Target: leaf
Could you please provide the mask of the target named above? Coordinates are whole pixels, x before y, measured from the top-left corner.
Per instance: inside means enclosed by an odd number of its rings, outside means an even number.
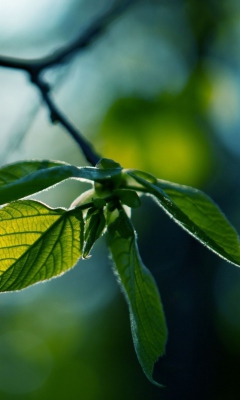
[[[141,201],[136,191],[127,189],[118,189],[114,191],[114,194],[117,195],[117,196],[123,204],[127,205],[128,207],[135,208],[139,207],[141,205]]]
[[[133,235],[134,233],[132,226],[129,220],[126,216],[124,212],[116,210],[115,213],[111,213],[109,218],[111,222],[111,218],[113,215],[114,220],[108,227],[108,232],[114,237],[116,233],[117,234],[121,237],[126,239]],[[118,213],[116,218],[114,214]]]
[[[84,205],[88,203],[93,201],[93,196],[94,198],[95,193],[94,189],[91,189],[84,192],[74,200],[70,207],[71,209],[80,205]]]
[[[103,158],[97,163],[96,168],[107,171],[112,170],[110,171],[115,171],[114,175],[112,175],[111,180],[110,178],[108,182],[101,182],[104,184],[100,184],[96,182],[94,186],[96,192],[100,197],[106,195],[109,190],[112,191],[112,189],[117,187],[120,185],[122,178],[122,168],[120,164],[110,159],[104,158]]]
[[[0,211],[0,291],[2,292],[22,289],[37,282],[44,281],[56,276],[60,275],[75,265],[82,253],[83,237],[83,222],[81,210],[77,209],[67,211],[61,208],[53,209],[37,201],[26,200],[11,203],[4,207]]]
[[[100,169],[92,167],[78,167],[67,164],[66,163],[42,160],[44,161],[24,161],[10,164],[0,168],[0,204],[3,204],[26,197],[44,190],[53,186],[69,178],[82,180],[83,181],[94,181],[99,183],[110,180],[121,173],[118,169]]]
[[[109,247],[114,263],[114,271],[127,301],[129,308],[132,334],[135,350],[143,370],[150,381],[158,385],[158,383],[153,380],[152,376],[154,364],[160,356],[164,354],[167,337],[167,331],[163,309],[157,287],[155,281],[150,272],[143,264],[138,251],[135,233],[131,223],[124,211],[122,210],[114,222],[109,226],[107,238]]]
[[[94,211],[94,208],[88,210],[88,212],[84,238],[83,258],[87,258],[91,249],[96,241],[96,240],[100,238],[104,230],[106,223],[103,211],[103,209],[98,209]]]
[[[96,167],[102,169],[117,169],[121,170],[122,168],[120,164],[111,159],[105,158],[103,158],[97,163]]]
[[[105,205],[106,207],[106,201],[104,199],[100,198],[93,198],[92,200],[95,207],[99,209],[102,209]]]
[[[137,171],[128,171],[130,176],[147,189],[148,193],[152,194],[157,200],[160,206],[181,226],[197,239],[211,250],[227,261],[239,266],[240,264],[240,244],[237,232],[231,225],[217,205],[206,194],[199,190],[190,187],[179,185],[161,180],[154,179],[150,176],[150,181],[142,178],[142,173]]]

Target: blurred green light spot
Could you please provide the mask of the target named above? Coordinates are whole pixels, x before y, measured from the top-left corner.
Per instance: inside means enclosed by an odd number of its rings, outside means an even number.
[[[163,179],[169,180],[188,185],[197,186],[202,184],[210,172],[211,168],[211,148],[208,136],[203,127],[196,117],[195,110],[185,109],[180,100],[174,103],[172,107],[164,99],[152,101],[136,98],[130,98],[118,100],[114,103],[103,121],[101,130],[99,134],[99,143],[102,154],[106,157],[110,157],[118,161],[125,168],[136,168],[145,170]]]
[[[7,393],[14,394],[21,394],[33,392],[41,387],[46,381],[52,369],[52,356],[46,344],[41,338],[26,331],[11,331],[0,336],[0,390]]]

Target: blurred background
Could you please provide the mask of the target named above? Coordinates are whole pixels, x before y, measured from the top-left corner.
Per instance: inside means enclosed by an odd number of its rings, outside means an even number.
[[[34,286],[17,293],[0,294],[0,400],[66,400],[159,399],[164,400],[213,399],[220,400],[238,399],[240,392],[240,270],[219,259],[179,228],[148,198],[142,198],[142,208],[133,212],[133,220],[138,233],[140,254],[157,281],[164,306],[169,332],[166,354],[156,365],[154,377],[166,386],[162,390],[148,383],[137,361],[132,345],[127,307],[113,276],[104,238],[97,243],[90,259],[79,263],[75,268],[60,278]],[[75,54],[66,64],[48,70],[43,77],[52,85],[55,103],[94,145],[98,152],[121,163],[123,167],[145,170],[160,178],[196,187],[205,191],[219,204],[236,228],[240,232],[240,25],[240,3],[234,0],[139,0],[109,26],[103,35],[84,51]],[[64,129],[49,122],[49,116],[36,91],[22,71],[0,68],[0,165],[22,159],[56,159],[83,166],[86,162],[76,145]],[[39,3],[28,0],[0,1],[0,55],[22,58],[36,58],[48,55],[71,41],[114,2],[109,0],[43,0]],[[37,197],[49,205],[67,207],[88,186],[71,181],[60,185]]]

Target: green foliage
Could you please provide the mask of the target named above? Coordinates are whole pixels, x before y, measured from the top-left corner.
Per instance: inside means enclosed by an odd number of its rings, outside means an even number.
[[[118,190],[114,191],[114,194],[116,194],[120,201],[124,204],[131,208],[136,208],[140,206],[141,204],[140,198],[139,197],[135,191],[127,189],[116,189]]]
[[[37,282],[46,280],[61,274],[66,271],[74,265],[82,254],[83,238],[82,240],[83,222],[81,210],[76,209],[69,211],[61,209],[52,209],[39,202],[30,200],[13,202],[4,207],[0,212],[0,231],[1,237],[0,252],[1,256],[0,265],[0,289],[2,292],[22,289]]]
[[[156,383],[152,378],[153,367],[158,358],[164,353],[166,340],[167,332],[163,310],[156,284],[149,270],[143,264],[138,251],[136,240],[136,235],[129,219],[123,210],[121,210],[113,223],[109,225],[107,239],[108,237],[108,244],[114,263],[114,270],[119,283],[122,288],[129,307],[132,334],[135,350],[142,368],[150,381]]]
[[[240,265],[240,245],[238,236],[236,231],[230,224],[217,205],[204,193],[198,190],[188,187],[156,179],[154,183],[146,179],[141,178],[141,173],[135,172],[128,172],[136,181],[144,186],[148,191],[148,193],[154,196],[161,207],[181,226],[210,249],[226,260],[236,265]],[[149,180],[152,180],[151,175]]]
[[[80,168],[64,163],[43,160],[45,161],[25,161],[12,164],[0,168],[0,204],[4,204],[11,201],[26,197],[44,190],[57,184],[64,180],[71,178],[78,179],[84,181],[105,182],[110,182],[115,176],[119,175],[119,170],[114,168],[100,169],[89,167]]]
[[[9,165],[0,169],[0,203],[5,204],[0,211],[0,292],[18,290],[62,274],[74,266],[81,256],[87,258],[95,242],[107,231],[107,242],[113,261],[115,274],[129,306],[132,333],[135,350],[143,370],[151,382],[156,383],[152,377],[154,365],[158,358],[164,354],[167,337],[167,331],[163,309],[156,284],[151,274],[142,262],[137,247],[136,234],[125,208],[135,208],[140,206],[140,195],[151,195],[166,213],[177,223],[211,250],[233,264],[240,265],[240,246],[237,234],[218,207],[209,197],[199,190],[160,180],[147,173],[134,170],[123,170],[119,164],[107,159],[102,159],[96,167],[85,167],[81,168],[59,162],[49,161],[25,161]],[[73,179],[92,182],[92,188],[79,196],[67,211],[61,208],[53,209],[37,201],[21,199],[46,189],[66,179]]]
[[[95,242],[102,234],[104,230],[106,223],[104,213],[102,208],[97,208],[97,209],[94,207],[89,209],[86,218],[85,230],[84,237],[84,241],[83,258],[87,258],[91,249]],[[95,199],[94,203],[95,203],[97,199]],[[98,199],[101,200],[103,199]]]

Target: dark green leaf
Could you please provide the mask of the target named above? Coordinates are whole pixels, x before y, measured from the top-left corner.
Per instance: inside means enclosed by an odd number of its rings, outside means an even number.
[[[151,175],[149,180],[142,178],[138,171],[129,171],[129,174],[151,194],[155,197],[162,208],[180,225],[211,250],[226,260],[236,265],[240,265],[240,244],[237,232],[235,230],[218,207],[206,194],[199,190],[190,187],[179,185],[173,183],[155,179],[154,184]]]
[[[43,281],[62,274],[74,266],[82,253],[83,237],[83,222],[81,210],[77,209],[67,211],[63,209],[52,209],[37,201],[26,200],[13,202],[4,207],[0,211],[0,292],[22,289],[37,282]]]
[[[111,159],[105,158],[103,158],[97,163],[96,167],[102,169],[117,169],[121,170],[122,168],[120,164]]]
[[[127,205],[128,207],[135,208],[139,207],[141,205],[141,201],[136,191],[127,189],[118,189],[114,191],[114,194],[117,195],[117,196],[123,204]]]
[[[95,207],[100,209],[104,207],[106,205],[106,201],[104,199],[100,198],[93,198],[92,200]]]
[[[122,237],[127,239],[127,238],[131,237],[133,233],[133,229],[130,221],[128,217],[127,219],[125,213],[123,210],[117,211],[118,213],[118,217],[108,226],[108,230],[111,235],[114,236],[116,232],[117,233]]]
[[[100,171],[114,171],[114,173],[108,181],[106,181],[106,180],[102,182],[98,181],[95,182],[94,187],[96,192],[100,197],[104,197],[108,195],[113,189],[118,187],[120,185],[122,178],[122,169],[121,165],[110,159],[102,158],[96,166]]]
[[[92,167],[77,167],[60,162],[48,161],[24,161],[4,166],[0,170],[0,204],[4,204],[18,199],[26,197],[44,190],[57,184],[64,180],[71,178],[86,181],[90,181],[101,182],[110,180],[119,174],[119,169],[99,169]]]
[[[92,247],[98,238],[100,238],[104,230],[106,223],[103,211],[103,209],[96,209],[92,208],[91,210],[90,208],[86,217],[86,225],[85,230],[84,239],[83,258],[87,258]]]
[[[114,270],[127,301],[129,307],[132,333],[135,350],[143,370],[151,382],[157,384],[152,378],[153,368],[155,363],[160,356],[164,354],[167,335],[167,330],[162,306],[156,283],[149,270],[143,264],[138,251],[135,233],[131,223],[123,210],[113,223],[109,226],[108,233],[108,243],[114,263]],[[125,228],[128,224],[128,229]]]

